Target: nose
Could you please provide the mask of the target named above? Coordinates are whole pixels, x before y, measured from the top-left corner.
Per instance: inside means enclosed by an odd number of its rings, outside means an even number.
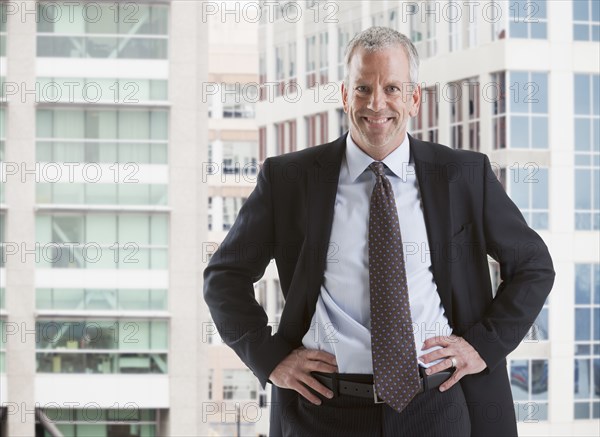
[[[370,97],[370,100],[368,105],[368,109],[372,110],[373,112],[377,112],[383,109],[385,109],[386,105],[386,97],[385,93],[383,89],[379,87],[374,87]]]

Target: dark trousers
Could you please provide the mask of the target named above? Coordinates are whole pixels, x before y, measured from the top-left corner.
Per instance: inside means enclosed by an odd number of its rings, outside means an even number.
[[[285,404],[278,421],[281,425],[281,429],[271,429],[270,435],[288,437],[313,436],[338,436],[342,437],[357,436],[387,437],[406,436],[469,436],[471,431],[468,409],[460,384],[456,384],[449,391],[441,392],[436,388],[417,395],[405,410],[399,413],[385,404],[374,404],[373,400],[344,395],[329,399],[319,396],[323,404],[316,406],[298,394],[292,396],[291,401]]]

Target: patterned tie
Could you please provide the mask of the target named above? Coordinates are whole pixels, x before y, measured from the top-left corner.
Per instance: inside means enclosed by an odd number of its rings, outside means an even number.
[[[374,162],[368,167],[376,174],[376,183],[371,196],[369,224],[369,271],[372,355],[375,389],[378,397],[400,413],[420,390],[420,381],[414,339],[400,229],[394,194],[390,182],[384,174],[384,163]]]

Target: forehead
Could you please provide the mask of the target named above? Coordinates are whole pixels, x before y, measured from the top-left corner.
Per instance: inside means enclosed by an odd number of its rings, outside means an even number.
[[[353,51],[349,67],[349,76],[353,79],[370,77],[371,76],[382,76],[404,80],[409,80],[410,67],[408,57],[405,49],[400,44],[372,51],[368,51],[360,46]]]

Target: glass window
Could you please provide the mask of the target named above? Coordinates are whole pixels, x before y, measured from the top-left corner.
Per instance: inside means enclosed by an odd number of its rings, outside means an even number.
[[[119,216],[119,240],[121,243],[130,242],[135,242],[142,245],[150,244],[149,237],[149,224],[148,215],[128,214]]]
[[[574,408],[574,419],[581,419],[600,418],[600,362],[600,302],[598,298],[600,278],[600,264],[575,264],[575,333],[574,392],[575,401]]]
[[[548,168],[540,168],[535,165],[531,165],[524,168],[511,168],[511,177],[508,183],[508,190],[511,198],[519,208],[523,214],[529,225],[536,229],[547,229],[549,212],[548,194],[549,190],[548,185]]]
[[[528,359],[524,360],[511,360],[509,363],[511,387],[514,401],[515,413],[518,421],[527,422],[544,420],[548,420],[548,360],[544,359]]]
[[[600,41],[600,3],[596,0],[578,0],[572,2],[573,8],[573,39],[576,41]]]
[[[513,114],[510,118],[510,148],[524,148],[545,149],[549,148],[548,135],[548,88],[547,73],[521,72],[510,72],[510,82],[509,89],[505,91],[510,97],[509,111]],[[499,79],[500,86],[504,86],[503,81]]]
[[[168,265],[168,250],[167,243],[168,223],[166,214],[134,214],[126,213],[118,215],[89,213],[84,215],[39,214],[36,219],[37,240],[40,245],[39,267],[69,268],[125,268],[145,269],[149,268],[166,269]],[[157,239],[152,242],[150,228],[153,221],[152,237]],[[153,217],[161,215],[165,217],[153,219]]]
[[[105,4],[100,3],[78,4],[69,5],[68,9],[56,2],[38,4],[38,56],[85,57],[104,57],[166,59],[168,27],[168,5],[150,5],[134,3],[119,4],[115,3]],[[144,38],[140,35],[154,35],[156,39],[152,40]],[[118,39],[119,34],[127,36]]]
[[[574,98],[575,112],[574,119],[575,135],[575,228],[579,230],[596,230],[600,229],[600,176],[600,113],[598,109],[600,97],[596,96],[600,91],[600,75],[574,74],[574,81],[575,94]]]
[[[252,400],[257,398],[257,380],[250,370],[244,369],[223,369],[223,400]]]

